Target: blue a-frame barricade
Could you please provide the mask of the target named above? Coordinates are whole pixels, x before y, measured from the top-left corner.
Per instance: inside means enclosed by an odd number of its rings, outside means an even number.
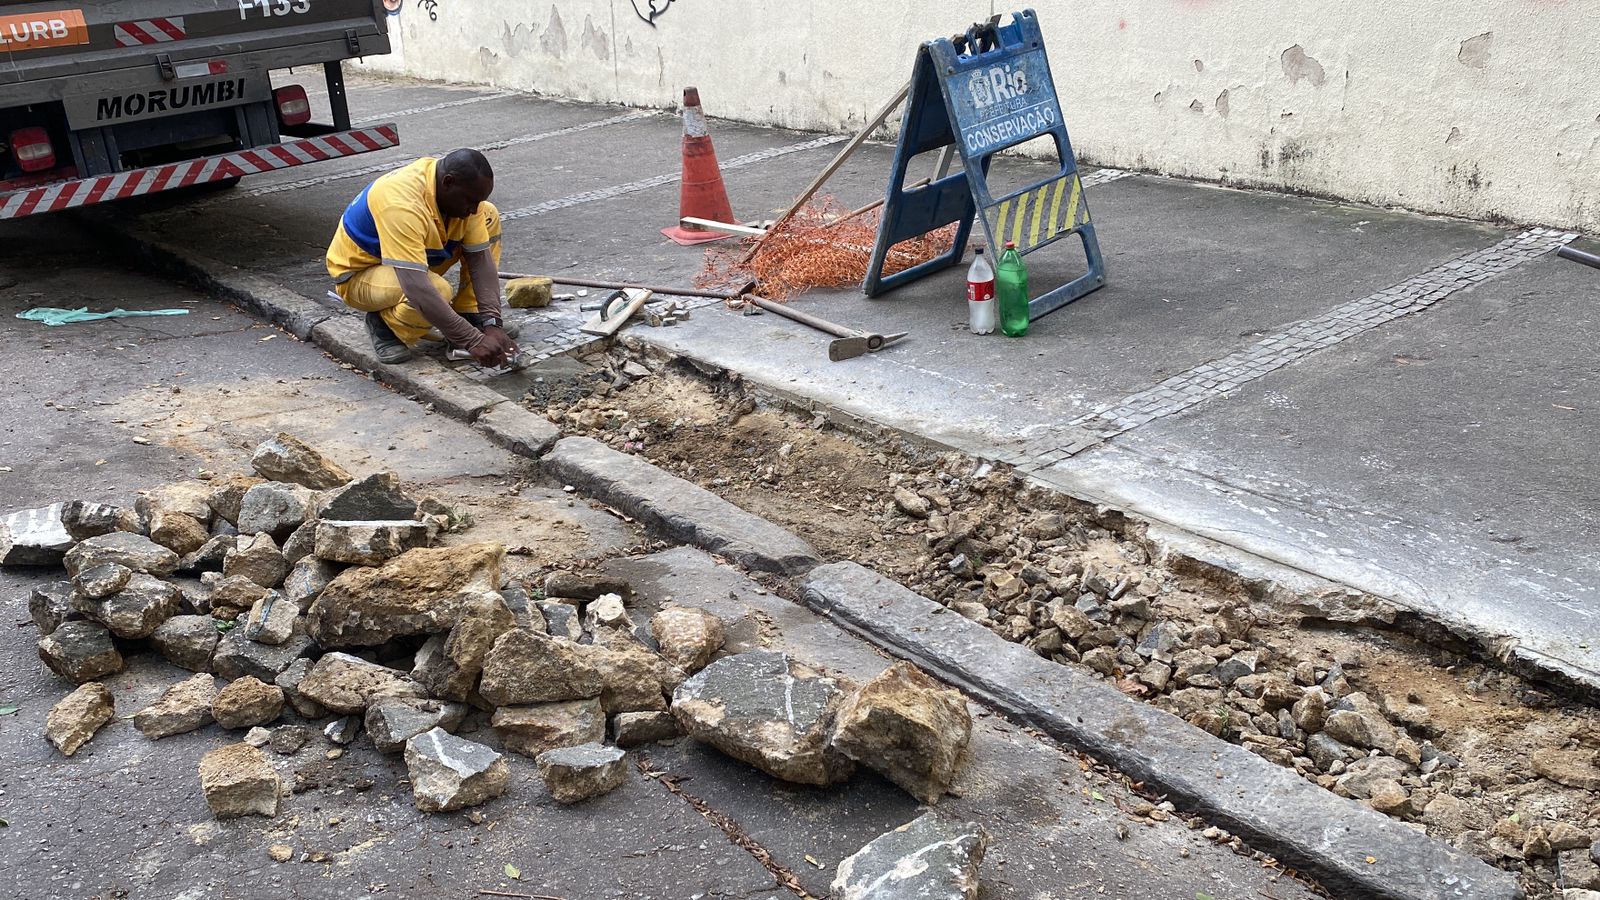
[[[930,40],[919,48],[880,226],[862,291],[873,297],[961,262],[975,218],[981,221],[991,247],[997,250],[1010,240],[1025,255],[1073,234],[1080,239],[1086,262],[1086,274],[1030,300],[1030,318],[1036,319],[1105,285],[1104,263],[1053,81],[1035,11],[1023,10],[1002,26],[998,16],[958,37]],[[1053,139],[1060,162],[1058,173],[995,199],[986,180],[994,153],[1046,135]],[[884,275],[884,264],[893,245],[952,224],[959,226],[948,253],[893,274]],[[907,187],[907,171],[914,157],[954,145],[962,168],[953,174],[940,173],[927,186]]]

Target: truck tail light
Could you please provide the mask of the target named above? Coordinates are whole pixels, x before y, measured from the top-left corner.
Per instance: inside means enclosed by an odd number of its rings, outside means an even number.
[[[297,126],[309,122],[311,118],[311,106],[305,88],[299,85],[291,85],[274,90],[273,95],[281,123],[286,126]]]
[[[10,135],[10,144],[13,155],[23,172],[32,173],[49,170],[55,166],[55,153],[46,130],[41,127],[29,127],[16,130]]]

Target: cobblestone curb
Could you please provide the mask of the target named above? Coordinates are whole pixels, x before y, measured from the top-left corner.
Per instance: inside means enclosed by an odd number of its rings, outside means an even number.
[[[1524,896],[1514,876],[1413,830],[1409,826],[1323,789],[1241,747],[1224,742],[1071,667],[1056,664],[853,562],[816,567],[803,581],[804,603],[861,636],[913,661],[1010,716],[1084,750],[1192,810],[1243,836],[1249,843],[1314,876],[1339,896],[1413,900],[1510,900]]]

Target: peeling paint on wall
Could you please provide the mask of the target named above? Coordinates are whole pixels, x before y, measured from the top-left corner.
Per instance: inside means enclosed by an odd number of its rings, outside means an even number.
[[[1188,107],[1191,112],[1198,113],[1203,113],[1205,109],[1204,104],[1198,99],[1194,99]]]
[[[1224,89],[1217,97],[1215,103],[1215,107],[1219,115],[1224,118],[1229,117],[1230,107],[1230,90]]]
[[[1325,83],[1326,77],[1325,70],[1318,60],[1306,54],[1302,46],[1297,44],[1285,50],[1281,56],[1281,63],[1284,73],[1289,77],[1291,84],[1296,84],[1303,78],[1309,81],[1313,86],[1320,87]]]
[[[1445,140],[1445,145],[1451,145],[1461,140],[1461,131],[1459,127],[1452,127],[1448,135]]]
[[[584,31],[580,42],[582,46],[591,49],[596,58],[602,61],[609,61],[611,57],[609,38],[605,32],[595,27],[591,16],[586,15],[584,22]]]
[[[553,4],[548,24],[540,39],[540,43],[545,52],[551,56],[559,58],[564,56],[567,48],[567,35],[558,9]]]
[[[1474,68],[1486,68],[1490,61],[1490,53],[1493,42],[1493,32],[1487,32],[1465,40],[1461,43],[1458,53],[1458,60],[1464,65]]]

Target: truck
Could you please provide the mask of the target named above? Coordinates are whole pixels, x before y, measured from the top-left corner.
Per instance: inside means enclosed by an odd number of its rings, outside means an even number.
[[[58,2],[0,0],[0,221],[204,184],[228,185],[247,175],[396,147],[399,133],[394,123],[352,126],[343,77],[343,60],[390,52],[386,0],[65,0]],[[312,99],[304,85],[290,80],[297,68],[319,68],[325,85],[332,122],[314,122]]]

